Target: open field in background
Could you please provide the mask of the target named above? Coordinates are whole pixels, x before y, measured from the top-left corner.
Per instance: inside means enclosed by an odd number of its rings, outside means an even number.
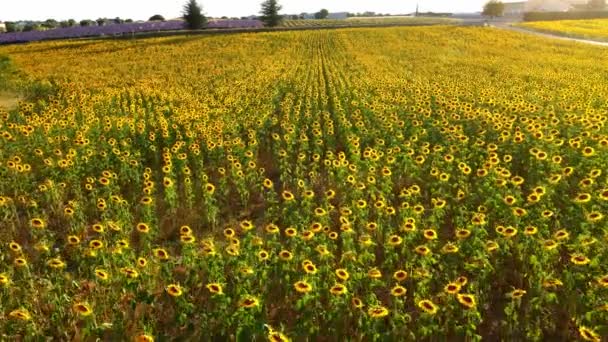
[[[377,25],[423,25],[446,24],[455,24],[459,22],[459,20],[446,18],[424,17],[393,16],[395,17],[353,17],[342,20],[335,19],[324,19],[284,20],[281,26],[284,27],[345,27],[354,26]]]
[[[60,41],[0,47],[0,52],[40,91],[13,111],[0,111],[0,332],[3,340],[35,335],[59,339],[100,339],[108,341],[147,336],[194,340],[252,338],[311,340],[512,340],[599,340],[608,336],[608,253],[606,164],[608,157],[608,66],[608,49],[554,41],[496,29],[446,27],[355,29],[263,33],[222,36],[187,36],[136,40]]]
[[[531,22],[518,24],[520,27],[532,29],[543,32],[577,38],[581,38],[602,41],[608,41],[608,19],[594,19],[592,20],[573,20],[553,21]]]

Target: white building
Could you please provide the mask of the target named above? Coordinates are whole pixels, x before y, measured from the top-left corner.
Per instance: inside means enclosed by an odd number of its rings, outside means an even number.
[[[571,10],[574,6],[586,4],[589,0],[527,0],[525,7],[525,12],[563,12]]]
[[[511,17],[516,16],[520,16],[524,14],[526,10],[526,6],[527,2],[525,1],[520,1],[518,2],[505,2],[504,5],[504,10],[503,15]]]
[[[0,22],[0,33],[2,33],[6,32],[6,27],[5,22],[4,24],[1,20]]]

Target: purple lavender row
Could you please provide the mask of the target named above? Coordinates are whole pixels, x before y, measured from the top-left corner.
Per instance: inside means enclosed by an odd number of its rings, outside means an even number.
[[[155,31],[182,30],[186,28],[184,21],[166,21],[164,22],[127,23],[119,24],[112,24],[104,26],[78,26],[41,31],[16,32],[0,34],[0,44],[29,42],[50,39],[76,38],[93,36],[110,35]],[[256,20],[218,20],[209,22],[208,28],[258,28],[263,27],[263,22]]]

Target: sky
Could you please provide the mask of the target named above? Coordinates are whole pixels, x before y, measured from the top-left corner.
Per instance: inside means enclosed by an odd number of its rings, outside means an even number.
[[[124,19],[145,20],[155,14],[163,15],[167,19],[179,17],[185,0],[32,0],[0,0],[0,21],[33,20],[44,20],[48,19],[63,20],[72,18],[76,20],[119,17]],[[400,14],[414,12],[418,3],[421,11],[450,12],[455,13],[480,11],[483,5],[488,0],[278,0],[283,7],[282,14],[298,14],[304,12],[313,13],[325,8],[332,12],[358,12],[371,11],[382,13]],[[216,17],[224,16],[233,17],[238,17],[258,14],[262,0],[198,0],[207,16]]]

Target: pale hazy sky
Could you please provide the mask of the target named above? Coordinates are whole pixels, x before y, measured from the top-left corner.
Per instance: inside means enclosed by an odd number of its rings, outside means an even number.
[[[0,21],[23,20],[27,19],[36,20],[44,20],[50,18],[61,20],[72,18],[77,20],[86,19],[96,19],[102,17],[113,18],[117,17],[139,20],[146,19],[155,14],[160,14],[167,18],[179,17],[185,0],[33,0],[0,0]],[[372,11],[380,13],[388,13],[397,14],[413,12],[418,2],[421,11],[466,12],[478,12],[487,0],[278,0],[283,7],[282,14],[295,14],[303,12],[315,12],[324,7],[331,12],[345,11],[352,12]],[[207,16],[217,17],[222,16],[233,16],[237,17],[258,14],[262,0],[198,0]]]

